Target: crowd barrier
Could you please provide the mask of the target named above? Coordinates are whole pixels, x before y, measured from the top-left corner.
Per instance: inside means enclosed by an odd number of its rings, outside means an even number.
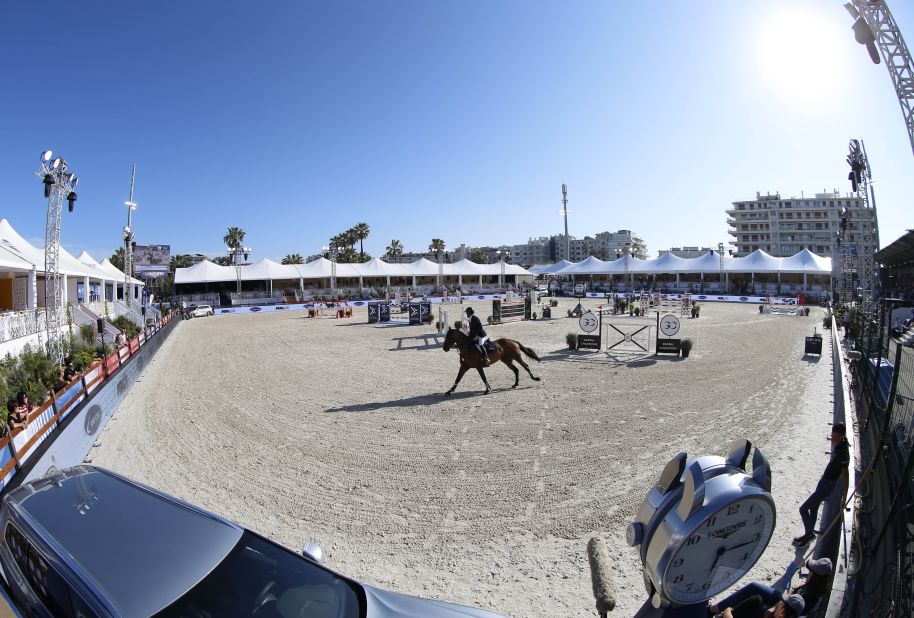
[[[153,340],[157,349],[160,338],[155,335],[166,329],[176,313],[164,317],[104,359],[96,361],[81,375],[56,392],[52,392],[46,401],[29,413],[25,427],[11,432],[0,438],[0,491],[4,490],[24,473],[28,476],[35,464],[54,444],[84,401],[95,396],[97,391],[114,382],[122,373],[121,369],[132,357],[138,354]],[[86,435],[91,424],[98,430],[98,421],[86,418]],[[122,397],[126,393],[124,388],[118,388]],[[81,461],[81,456],[78,461],[68,464],[73,465]],[[42,474],[48,470],[44,467]]]

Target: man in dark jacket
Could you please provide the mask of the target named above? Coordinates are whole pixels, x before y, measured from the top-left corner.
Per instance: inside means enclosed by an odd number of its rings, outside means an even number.
[[[833,447],[832,455],[828,464],[812,495],[801,505],[799,509],[804,526],[804,534],[794,539],[794,545],[799,547],[807,544],[815,538],[814,529],[820,506],[832,493],[838,483],[842,484],[842,503],[846,497],[848,486],[849,444],[846,438],[846,427],[844,423],[836,423],[832,429],[831,440]]]
[[[479,318],[475,316],[472,307],[467,307],[465,311],[469,322],[469,337],[477,346],[482,356],[484,365],[489,367],[490,363],[485,345],[487,335]]]

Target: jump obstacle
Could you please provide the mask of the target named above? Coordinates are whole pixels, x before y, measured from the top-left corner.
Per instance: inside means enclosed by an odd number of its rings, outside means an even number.
[[[805,315],[799,298],[791,298],[782,303],[776,304],[772,302],[772,296],[765,296],[766,302],[763,306],[762,312],[774,315],[803,316]]]
[[[493,324],[499,324],[517,319],[528,320],[532,318],[532,295],[524,297],[521,300],[513,301],[494,299],[492,307],[492,316]]]

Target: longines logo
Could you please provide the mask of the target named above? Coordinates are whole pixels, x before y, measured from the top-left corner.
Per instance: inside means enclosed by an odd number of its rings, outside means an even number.
[[[102,416],[102,411],[99,405],[96,404],[90,407],[86,412],[84,424],[84,429],[87,436],[94,436],[99,428]]]
[[[726,527],[715,530],[708,534],[708,537],[724,537],[728,536],[746,525],[746,521],[741,521]]]

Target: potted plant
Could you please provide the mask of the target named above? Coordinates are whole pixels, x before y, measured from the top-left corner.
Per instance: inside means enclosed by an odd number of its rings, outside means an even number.
[[[691,317],[694,318],[699,318],[700,316],[700,309],[701,305],[697,304],[693,304],[691,311]]]
[[[764,311],[764,305],[759,305],[759,312],[761,315]]]
[[[639,317],[640,315],[641,310],[640,307],[634,307],[633,314],[634,312],[634,316]]]
[[[537,312],[533,312],[532,314],[532,318],[533,320],[537,320],[538,319],[538,315]]]
[[[567,317],[571,318],[572,316],[573,318],[573,311],[572,309],[568,309],[567,312]]]
[[[682,358],[686,358],[689,356],[690,352],[694,345],[693,341],[689,338],[683,338],[680,345],[681,355]]]
[[[487,317],[487,322],[489,325],[493,325],[494,323],[494,319],[491,315]]]
[[[810,313],[810,309],[809,307],[805,307],[803,310],[804,312],[804,316],[806,316],[808,317]]]
[[[566,342],[570,350],[577,350],[577,333],[566,333]]]

